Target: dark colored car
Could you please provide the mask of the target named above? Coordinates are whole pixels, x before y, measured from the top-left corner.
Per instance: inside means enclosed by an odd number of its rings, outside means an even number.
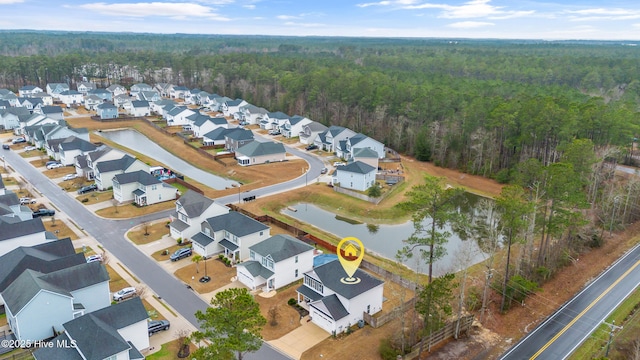
[[[78,194],[82,194],[97,190],[97,186],[96,184],[92,184],[90,185],[81,187],[77,192]]]
[[[42,208],[44,209],[38,209],[38,210],[33,212],[32,214],[33,218],[35,218],[45,216],[54,216],[55,214],[55,210],[51,209],[46,209]]]
[[[307,151],[318,149],[318,146],[314,144],[310,144],[312,145],[308,145],[306,148]]]
[[[149,336],[150,336],[157,332],[161,331],[165,331],[169,329],[170,327],[170,322],[167,320],[154,320],[148,322],[148,330]]]
[[[9,150],[10,148],[11,147],[7,144],[3,144],[2,147],[4,150]]]
[[[192,255],[192,249],[190,248],[181,248],[176,251],[170,256],[170,260],[173,261],[177,261],[183,258],[185,258]]]

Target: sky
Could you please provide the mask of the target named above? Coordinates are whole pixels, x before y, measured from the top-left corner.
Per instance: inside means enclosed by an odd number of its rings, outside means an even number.
[[[582,39],[591,40],[640,40],[640,1],[636,0],[565,0],[560,2],[529,0],[283,0],[112,0],[108,1],[76,0],[0,0],[0,30],[15,29],[167,33],[262,35],[388,37],[536,39],[551,40]]]

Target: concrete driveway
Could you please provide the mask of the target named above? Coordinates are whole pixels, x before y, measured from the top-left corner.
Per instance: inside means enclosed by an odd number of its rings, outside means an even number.
[[[306,315],[301,321],[301,326],[278,339],[267,342],[279,350],[295,359],[300,359],[303,352],[311,348],[322,341],[328,338],[331,335],[313,323],[306,321],[310,318]]]

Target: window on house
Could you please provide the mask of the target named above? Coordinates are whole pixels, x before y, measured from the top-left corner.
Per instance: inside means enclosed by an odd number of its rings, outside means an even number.
[[[296,254],[295,259],[295,263],[298,263],[298,257]]]
[[[310,288],[321,294],[323,293],[323,287],[322,283],[308,276],[305,276],[304,280],[304,284]]]
[[[369,313],[370,313],[370,305],[367,305],[367,309],[366,312]]]
[[[204,234],[210,237],[211,237],[211,232],[209,228],[208,227],[204,227],[203,230]]]
[[[250,258],[253,260],[255,260],[255,253],[252,249],[250,252]]]
[[[295,269],[295,275],[294,275],[297,279],[298,275],[298,269]]]

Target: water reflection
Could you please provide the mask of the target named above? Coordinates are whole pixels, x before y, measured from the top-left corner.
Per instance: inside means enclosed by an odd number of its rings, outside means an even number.
[[[405,245],[402,241],[411,236],[414,230],[413,223],[409,221],[402,224],[392,225],[375,222],[366,224],[350,221],[318,207],[312,204],[301,203],[291,207],[296,211],[287,209],[283,210],[286,215],[312,225],[322,230],[333,234],[341,238],[349,236],[357,237],[362,241],[367,251],[394,260],[397,252]],[[460,270],[462,264],[458,264],[457,258],[458,254],[463,248],[467,247],[472,255],[472,262],[476,263],[485,259],[485,255],[481,250],[476,242],[469,240],[463,240],[455,234],[450,237],[446,246],[447,254],[434,264],[434,275],[438,276],[448,272]],[[473,213],[475,209],[475,204],[482,198],[472,195],[460,205],[459,211],[463,213]],[[423,264],[417,271],[427,273],[427,266]],[[411,263],[407,265],[416,270],[415,261],[410,259]],[[415,251],[414,259],[419,257],[419,252]],[[453,233],[450,227],[446,227],[447,231]]]

